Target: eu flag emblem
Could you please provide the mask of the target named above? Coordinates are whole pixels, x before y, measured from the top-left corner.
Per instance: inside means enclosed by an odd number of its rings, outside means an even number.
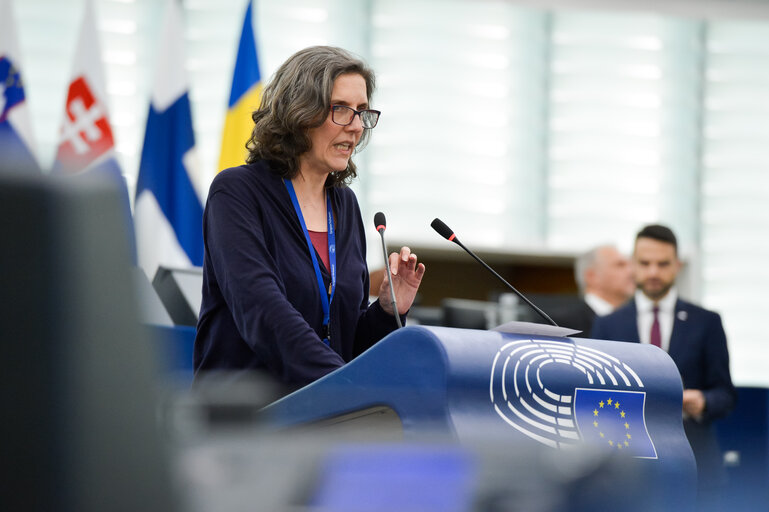
[[[657,458],[656,450],[647,430],[644,413],[646,392],[575,388],[574,412],[579,432],[585,443],[603,446],[610,450],[620,451],[637,458]]]

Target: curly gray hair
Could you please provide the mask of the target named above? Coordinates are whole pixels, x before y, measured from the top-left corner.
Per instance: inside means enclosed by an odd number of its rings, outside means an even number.
[[[375,74],[363,61],[344,49],[326,46],[315,46],[306,48],[294,54],[281,65],[264,89],[260,106],[252,115],[255,125],[246,146],[249,151],[247,162],[252,163],[258,160],[269,161],[274,169],[281,177],[291,179],[299,173],[299,156],[311,149],[312,144],[308,133],[309,129],[320,126],[327,118],[330,108],[330,100],[336,78],[343,74],[353,73],[361,75],[365,79],[367,99],[370,103],[375,86]],[[355,164],[350,160],[346,169],[330,175],[327,186],[344,186],[357,176]],[[371,130],[365,130],[355,150],[359,151],[367,144]]]

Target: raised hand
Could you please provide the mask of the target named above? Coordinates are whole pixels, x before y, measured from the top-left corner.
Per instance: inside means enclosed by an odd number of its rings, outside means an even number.
[[[379,291],[380,304],[386,312],[393,314],[389,288],[391,280],[395,296],[399,315],[405,314],[411,308],[425,271],[425,265],[417,262],[417,256],[411,252],[408,247],[402,247],[399,253],[390,253],[389,260],[392,275],[384,278]]]

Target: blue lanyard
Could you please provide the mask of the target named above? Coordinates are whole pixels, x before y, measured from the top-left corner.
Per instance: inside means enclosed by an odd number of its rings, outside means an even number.
[[[284,181],[303,231],[313,265],[319,289],[321,302],[323,311],[323,335],[322,340],[326,345],[330,344],[329,340],[330,336],[329,326],[330,316],[330,304],[333,299],[336,283],[336,263],[335,236],[332,207],[330,197],[326,194],[327,215],[328,229],[328,244],[331,284],[330,291],[327,295],[315,249],[310,238],[292,182],[288,179],[284,179]]]

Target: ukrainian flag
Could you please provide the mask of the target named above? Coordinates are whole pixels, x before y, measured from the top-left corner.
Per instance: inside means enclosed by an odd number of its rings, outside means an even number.
[[[224,126],[219,164],[219,170],[241,165],[245,162],[247,151],[245,147],[253,129],[252,112],[258,108],[261,100],[262,87],[252,21],[252,7],[253,1],[249,0],[243,24],[232,83],[227,113]]]

